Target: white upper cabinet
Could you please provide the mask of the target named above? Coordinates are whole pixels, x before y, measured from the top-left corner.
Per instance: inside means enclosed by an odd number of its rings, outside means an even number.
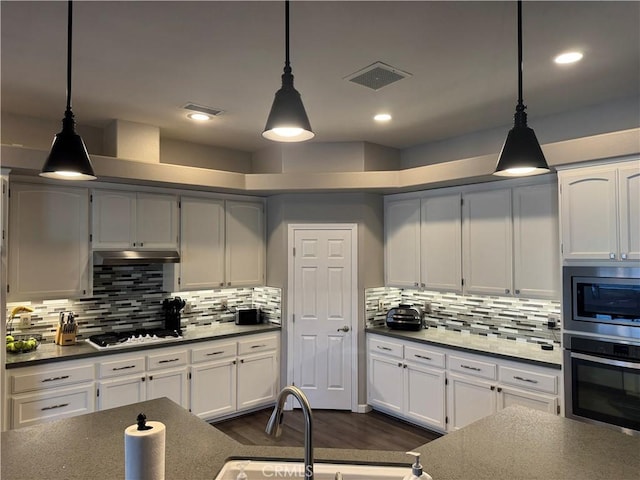
[[[555,184],[540,184],[513,188],[513,198],[514,294],[518,296],[553,299],[558,298],[560,293],[560,255],[558,213],[558,201],[557,188]]]
[[[181,199],[181,236],[180,254],[181,260],[179,265],[180,277],[179,286],[181,290],[193,290],[213,288],[218,288],[224,285],[224,271],[225,213],[223,200],[200,197],[183,197]]]
[[[463,196],[463,234],[462,238],[463,254],[464,289],[466,293],[497,295],[510,295],[512,291],[512,231],[511,208],[511,189],[502,189],[468,193]]]
[[[562,244],[562,252],[564,260],[603,260],[624,261],[640,259],[640,162],[636,161],[593,167],[580,168],[559,172],[560,182]]]
[[[386,285],[400,287],[420,287],[420,198],[394,200],[386,199],[385,204],[385,269]]]
[[[92,239],[94,249],[125,249],[129,248],[144,249],[178,249],[178,205],[177,196],[172,194],[140,193],[126,191],[108,190],[93,190],[92,195],[93,214]]]
[[[420,228],[421,244],[420,258],[421,266],[421,286],[432,290],[462,292],[461,278],[462,274],[461,253],[462,249],[461,240],[461,194],[432,196],[422,199]]]
[[[225,201],[226,217],[225,242],[225,268],[226,286],[232,287],[264,285],[265,278],[265,234],[264,205],[262,201]]]
[[[76,187],[64,187],[42,184],[12,183],[10,188],[9,225],[9,267],[8,300],[13,301],[80,297],[87,293],[89,285],[89,202],[88,189]]]

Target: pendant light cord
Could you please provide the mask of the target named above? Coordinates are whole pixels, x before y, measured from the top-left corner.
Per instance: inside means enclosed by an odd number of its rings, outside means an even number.
[[[72,64],[71,60],[72,52],[72,28],[73,14],[72,16],[73,9],[72,0],[68,0],[68,25],[67,60],[67,96],[66,111],[70,113],[71,111],[71,91],[72,87],[71,83],[72,71]]]
[[[518,102],[516,108],[516,112],[514,116],[514,120],[515,126],[523,127],[527,127],[527,115],[525,111],[526,107],[523,102],[523,68],[522,25],[522,0],[517,0],[517,32],[518,54]]]
[[[292,69],[290,65],[290,58],[289,35],[289,0],[285,0],[285,63],[284,72],[282,76],[282,80],[283,86],[293,87],[293,80]]]

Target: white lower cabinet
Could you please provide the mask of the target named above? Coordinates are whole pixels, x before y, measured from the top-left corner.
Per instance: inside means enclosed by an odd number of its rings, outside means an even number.
[[[370,335],[368,339],[369,360],[368,365],[368,402],[373,406],[421,425],[444,431],[446,427],[445,420],[445,386],[444,355],[434,349],[391,341]]]
[[[368,403],[375,408],[417,424],[442,432],[454,431],[511,405],[519,405],[559,415],[559,371],[551,368],[475,354],[469,354],[450,349],[370,334],[367,337],[368,345]]]
[[[190,409],[192,413],[206,420],[222,417],[238,412],[270,404],[275,401],[279,384],[279,334],[267,334],[263,335],[253,335],[237,341],[222,340],[209,342],[192,349],[191,356],[190,388],[191,392]]]
[[[7,386],[6,390],[8,397],[6,404],[7,415],[5,424],[12,428],[18,428],[92,412],[95,410],[95,378],[93,362],[69,361],[43,367],[37,366],[8,370],[6,376]]]
[[[97,397],[98,399],[98,410],[103,410],[131,404],[146,400],[145,389],[145,375],[138,375],[136,376],[125,376],[118,378],[98,381]]]

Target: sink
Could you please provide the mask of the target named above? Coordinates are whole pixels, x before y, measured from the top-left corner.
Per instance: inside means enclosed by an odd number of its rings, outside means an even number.
[[[248,480],[271,480],[280,478],[289,479],[297,479],[304,478],[304,462],[298,462],[253,460],[231,460],[226,463],[222,470],[214,480],[235,480],[240,472],[243,465],[246,465],[244,471]],[[341,473],[343,480],[403,480],[406,475],[411,475],[411,467],[384,466],[349,464],[321,463],[317,462],[314,465],[314,480],[335,480],[337,471]]]

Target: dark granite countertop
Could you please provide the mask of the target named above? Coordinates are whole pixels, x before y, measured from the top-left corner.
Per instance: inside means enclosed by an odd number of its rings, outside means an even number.
[[[255,325],[245,325],[239,326],[234,323],[219,323],[212,325],[186,329],[180,339],[170,340],[160,343],[154,343],[137,346],[117,347],[99,350],[84,341],[79,341],[76,345],[60,346],[53,344],[42,344],[33,352],[6,355],[6,368],[9,369],[41,364],[122,353],[127,353],[144,350],[162,348],[212,340],[276,331],[280,331],[280,325],[267,323]]]
[[[408,340],[430,345],[499,358],[527,363],[557,369],[561,369],[562,357],[562,350],[558,345],[551,351],[542,350],[538,344],[516,341],[498,338],[488,338],[484,336],[442,329],[431,328],[414,331],[392,330],[385,326],[367,328],[366,332],[395,338],[403,340]]]
[[[303,448],[279,447],[253,447],[243,446],[171,401],[164,398],[1,433],[1,477],[8,480],[35,479],[61,480],[120,479],[124,478],[124,429],[134,423],[138,413],[144,412],[150,420],[160,421],[167,426],[166,455],[166,478],[186,480],[214,479],[228,458],[275,458],[302,461]],[[511,407],[416,449],[423,454],[422,463],[434,480],[449,479],[489,479],[600,480],[604,478],[620,480],[637,480],[640,469],[640,438],[629,436],[607,428],[586,424],[521,407]],[[327,461],[407,465],[406,453],[366,450],[331,449],[315,449],[316,462]]]

